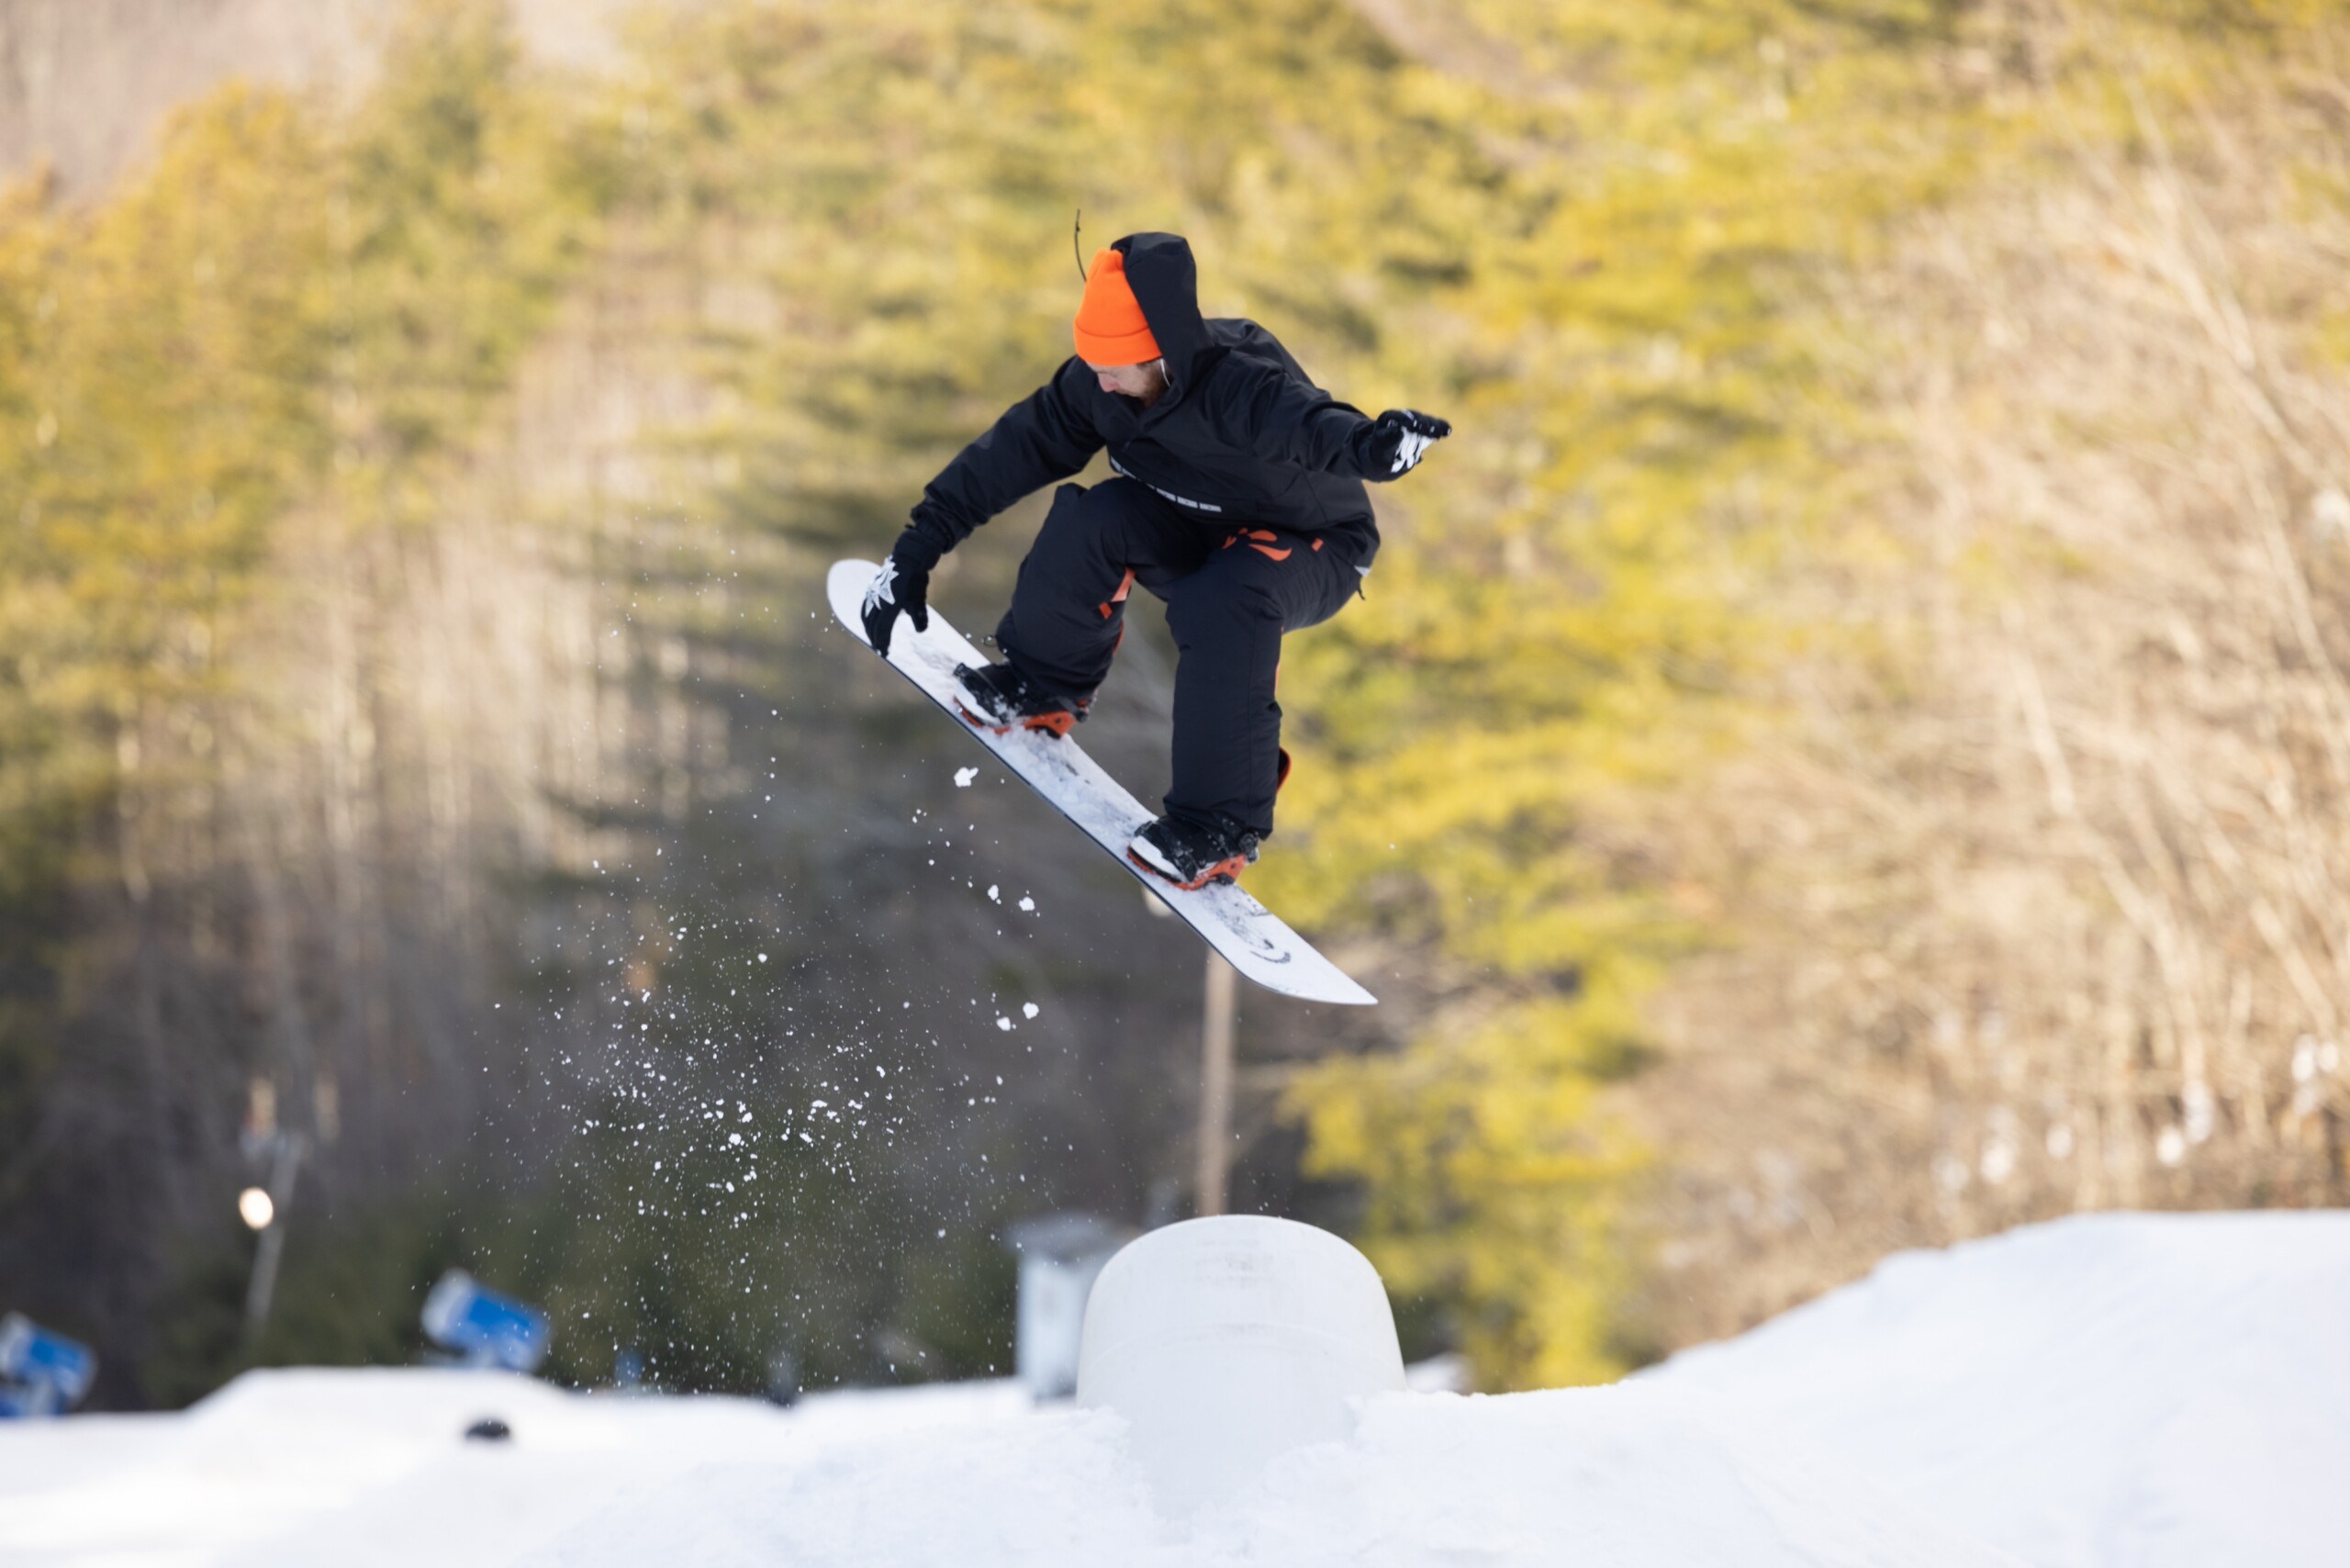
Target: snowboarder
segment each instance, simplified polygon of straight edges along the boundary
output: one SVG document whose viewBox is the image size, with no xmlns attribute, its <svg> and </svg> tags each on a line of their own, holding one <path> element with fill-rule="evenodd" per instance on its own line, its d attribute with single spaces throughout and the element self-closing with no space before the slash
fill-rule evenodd
<svg viewBox="0 0 2350 1568">
<path fill-rule="evenodd" d="M 1162 814 L 1127 846 L 1136 865 L 1186 890 L 1230 876 L 1257 858 L 1287 766 L 1274 688 L 1282 635 L 1334 616 L 1369 573 L 1380 539 L 1363 480 L 1386 481 L 1411 470 L 1450 424 L 1408 409 L 1370 417 L 1318 389 L 1273 335 L 1251 320 L 1201 317 L 1192 252 L 1180 235 L 1139 232 L 1095 252 L 1073 328 L 1077 355 L 968 446 L 930 484 L 861 603 L 867 640 L 885 655 L 900 612 L 926 631 L 928 577 L 945 554 L 994 515 L 1043 487 L 1076 474 L 1105 445 L 1115 476 L 1094 486 L 1060 485 L 995 633 L 1003 662 L 962 670 L 968 720 L 1001 734 L 1017 726 L 1064 737 L 1085 714 L 1122 636 L 1125 603 L 1136 584 L 1164 601 L 1178 651 L 1171 781 Z"/>
</svg>

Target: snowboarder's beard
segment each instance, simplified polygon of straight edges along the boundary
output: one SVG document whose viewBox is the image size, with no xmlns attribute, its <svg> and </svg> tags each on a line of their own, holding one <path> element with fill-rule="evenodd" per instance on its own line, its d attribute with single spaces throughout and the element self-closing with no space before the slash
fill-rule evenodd
<svg viewBox="0 0 2350 1568">
<path fill-rule="evenodd" d="M 1108 367 L 1091 366 L 1102 389 L 1148 409 L 1163 398 L 1170 385 L 1163 359 L 1130 366 Z"/>
</svg>

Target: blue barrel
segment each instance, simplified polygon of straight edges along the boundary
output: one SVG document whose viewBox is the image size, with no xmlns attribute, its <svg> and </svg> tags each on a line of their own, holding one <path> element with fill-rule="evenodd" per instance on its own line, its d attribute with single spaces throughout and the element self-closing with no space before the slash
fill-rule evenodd
<svg viewBox="0 0 2350 1568">
<path fill-rule="evenodd" d="M 452 1269 L 436 1282 L 423 1305 L 422 1319 L 426 1334 L 437 1344 L 473 1363 L 525 1372 L 532 1372 L 545 1357 L 551 1338 L 548 1316 L 531 1305 L 486 1288 L 464 1271 Z"/>
<path fill-rule="evenodd" d="M 21 1314 L 12 1313 L 0 1319 L 0 1381 L 17 1386 L 9 1414 L 51 1414 L 77 1404 L 87 1393 L 96 1372 L 96 1356 L 89 1347 L 37 1325 Z"/>
</svg>

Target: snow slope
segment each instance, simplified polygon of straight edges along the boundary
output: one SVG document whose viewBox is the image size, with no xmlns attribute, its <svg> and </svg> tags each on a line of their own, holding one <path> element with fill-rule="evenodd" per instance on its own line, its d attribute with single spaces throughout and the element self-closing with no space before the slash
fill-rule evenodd
<svg viewBox="0 0 2350 1568">
<path fill-rule="evenodd" d="M 1660 1388 L 1618 1387 L 1484 1399 L 1400 1393 L 1368 1401 L 1355 1441 L 1304 1449 L 1275 1463 L 1248 1493 L 1181 1528 L 1163 1522 L 1120 1452 L 1121 1420 L 1109 1413 L 1068 1410 L 1037 1416 L 1012 1429 L 965 1428 L 845 1444 L 806 1466 L 733 1463 L 707 1468 L 651 1497 L 616 1506 L 525 1561 L 534 1568 L 617 1568 L 660 1560 L 676 1542 L 692 1541 L 694 1562 L 711 1564 L 956 1564 L 960 1568 L 1128 1563 L 1136 1568 L 1219 1568 L 1260 1562 L 1290 1568 L 1442 1564 L 1660 1563 L 1788 1568 L 2001 1568 L 2014 1561 L 1901 1504 L 1834 1462 L 1719 1427 L 1681 1395 Z"/>
<path fill-rule="evenodd" d="M 2341 1567 L 2350 1563 L 2350 1214 L 2274 1214 L 2082 1215 L 1940 1251 L 1896 1255 L 1866 1279 L 1729 1342 L 1687 1352 L 1639 1379 L 1716 1399 L 1725 1419 L 1769 1420 L 1864 1471 L 1900 1495 L 2045 1568 Z"/>
<path fill-rule="evenodd" d="M 1117 1417 L 1061 1407 L 1039 1412 L 1003 1383 L 817 1396 L 785 1413 L 749 1401 L 572 1395 L 504 1374 L 398 1370 L 256 1372 L 184 1415 L 0 1427 L 0 1563 L 12 1568 L 196 1568 L 218 1564 L 527 1564 L 533 1568 L 640 1568 L 643 1564 L 1220 1565 L 1639 1563 L 1965 1568 L 2028 1560 L 2047 1568 L 2349 1562 L 2350 1215 L 2084 1217 L 1884 1265 L 1871 1278 L 1728 1344 L 1694 1351 L 1617 1387 L 1484 1398 L 1401 1393 L 1367 1402 L 1354 1439 L 1291 1453 L 1242 1495 L 1180 1528 L 1161 1519 L 1123 1453 Z M 463 1442 L 464 1426 L 492 1413 L 512 1425 L 510 1444 Z"/>
<path fill-rule="evenodd" d="M 970 1424 L 1020 1425 L 1032 1414 L 1026 1395 L 1008 1382 L 812 1397 L 789 1413 L 749 1399 L 577 1396 L 514 1374 L 431 1369 L 332 1369 L 250 1372 L 181 1416 L 84 1416 L 50 1423 L 0 1424 L 0 1564 L 7 1568 L 209 1568 L 213 1564 L 406 1568 L 508 1563 L 616 1502 L 653 1495 L 704 1465 L 741 1460 L 789 1467 L 839 1445 Z M 485 1415 L 506 1420 L 515 1435 L 508 1444 L 464 1442 L 459 1434 Z"/>
</svg>

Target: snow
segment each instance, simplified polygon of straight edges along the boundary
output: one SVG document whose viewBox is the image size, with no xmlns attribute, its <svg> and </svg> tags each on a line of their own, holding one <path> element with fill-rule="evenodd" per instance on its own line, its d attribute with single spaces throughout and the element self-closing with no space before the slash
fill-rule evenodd
<svg viewBox="0 0 2350 1568">
<path fill-rule="evenodd" d="M 1663 1390 L 1624 1388 L 1486 1399 L 1401 1394 L 1368 1401 L 1355 1441 L 1304 1449 L 1275 1463 L 1248 1494 L 1182 1529 L 1165 1523 L 1119 1451 L 1123 1423 L 1109 1412 L 1067 1409 L 1034 1416 L 1009 1431 L 973 1425 L 844 1443 L 817 1463 L 788 1467 L 745 1462 L 707 1467 L 639 1505 L 619 1506 L 526 1561 L 534 1568 L 602 1568 L 665 1560 L 687 1540 L 699 1562 L 810 1564 L 1134 1564 L 1140 1568 L 1235 1568 L 1247 1562 L 1286 1565 L 1605 1562 L 1737 1563 L 1753 1568 L 1997 1568 L 2012 1561 L 1879 1495 L 1861 1479 L 1782 1455 L 1777 1443 L 1725 1434 Z"/>
<path fill-rule="evenodd" d="M 2338 1565 L 2350 1561 L 2350 1214 L 2266 1214 L 2077 1216 L 1941 1251 L 1896 1255 L 1864 1282 L 1788 1314 L 1733 1341 L 1685 1353 L 1641 1379 L 1718 1398 L 1726 1408 L 1770 1419 L 1938 1513 L 2046 1568 Z"/>
<path fill-rule="evenodd" d="M 14 1568 L 170 1568 L 447 1565 L 512 1563 L 621 1500 L 649 1495 L 706 1465 L 748 1457 L 784 1465 L 839 1442 L 1024 1417 L 1028 1404 L 1009 1383 L 940 1387 L 875 1395 L 815 1395 L 789 1414 L 746 1399 L 575 1396 L 515 1374 L 434 1369 L 282 1370 L 248 1373 L 181 1417 L 90 1417 L 0 1428 L 0 1562 Z M 494 1414 L 513 1428 L 509 1444 L 466 1442 L 459 1436 L 473 1421 Z"/>
<path fill-rule="evenodd" d="M 2082 1217 L 1886 1263 L 1870 1278 L 1729 1343 L 1693 1351 L 1615 1387 L 1491 1397 L 1407 1391 L 1365 1401 L 1352 1439 L 1298 1450 L 1273 1462 L 1243 1494 L 1181 1526 L 1162 1518 L 1123 1450 L 1123 1422 L 1110 1412 L 1034 1406 L 1011 1382 L 812 1395 L 789 1411 L 738 1399 L 571 1394 L 509 1375 L 415 1369 L 256 1372 L 181 1416 L 93 1417 L 0 1428 L 0 1562 L 15 1568 L 183 1568 L 308 1563 L 610 1568 L 674 1562 L 701 1564 L 1225 1565 L 1671 1563 L 1838 1568 L 2340 1563 L 2350 1455 L 2350 1214 Z M 510 1443 L 465 1442 L 458 1434 L 489 1414 L 512 1427 Z"/>
</svg>

